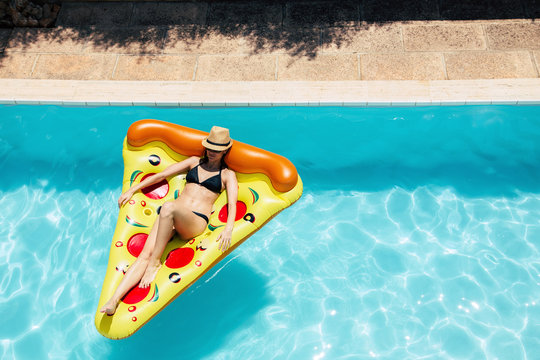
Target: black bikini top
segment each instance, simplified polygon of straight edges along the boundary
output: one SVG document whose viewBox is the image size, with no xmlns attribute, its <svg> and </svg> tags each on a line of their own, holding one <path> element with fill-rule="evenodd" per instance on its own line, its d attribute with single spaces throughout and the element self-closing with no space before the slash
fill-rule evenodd
<svg viewBox="0 0 540 360">
<path fill-rule="evenodd" d="M 201 165 L 199 164 L 193 168 L 187 173 L 186 178 L 186 183 L 194 183 L 199 184 L 204 187 L 213 192 L 218 194 L 222 192 L 221 173 L 221 166 L 219 170 L 219 173 L 215 175 L 210 177 L 202 182 L 199 181 L 198 172 L 198 167 Z"/>
</svg>

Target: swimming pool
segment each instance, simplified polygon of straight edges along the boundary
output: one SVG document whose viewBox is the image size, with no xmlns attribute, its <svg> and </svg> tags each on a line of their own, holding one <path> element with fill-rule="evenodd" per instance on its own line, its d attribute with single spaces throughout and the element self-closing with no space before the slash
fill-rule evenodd
<svg viewBox="0 0 540 360">
<path fill-rule="evenodd" d="M 228 109 L 90 108 L 4 106 L 0 108 L 0 275 L 0 358 L 97 358 L 274 359 L 405 359 L 409 358 L 532 359 L 540 352 L 540 219 L 540 107 L 494 106 L 393 108 L 239 108 Z M 141 118 L 155 118 L 205 130 L 214 124 L 229 127 L 233 138 L 287 156 L 297 167 L 304 182 L 304 195 L 295 205 L 285 210 L 132 337 L 115 342 L 99 336 L 92 322 L 102 283 L 117 215 L 116 202 L 122 176 L 121 144 L 130 123 Z"/>
</svg>

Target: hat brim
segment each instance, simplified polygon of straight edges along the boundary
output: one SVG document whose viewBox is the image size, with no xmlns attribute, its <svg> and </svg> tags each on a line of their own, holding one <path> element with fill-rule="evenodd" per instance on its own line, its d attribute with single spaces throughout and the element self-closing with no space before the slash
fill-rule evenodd
<svg viewBox="0 0 540 360">
<path fill-rule="evenodd" d="M 216 151 L 223 151 L 228 149 L 232 146 L 233 142 L 231 139 L 228 144 L 224 145 L 219 145 L 213 144 L 208 142 L 206 138 L 202 141 L 202 144 L 205 148 Z"/>
</svg>

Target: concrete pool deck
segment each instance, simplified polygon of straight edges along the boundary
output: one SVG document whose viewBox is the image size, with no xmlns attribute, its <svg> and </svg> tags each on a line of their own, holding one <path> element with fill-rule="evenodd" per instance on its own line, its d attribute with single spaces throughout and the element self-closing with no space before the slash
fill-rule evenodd
<svg viewBox="0 0 540 360">
<path fill-rule="evenodd" d="M 42 29 L 18 28 L 0 30 L 0 102 L 9 103 L 119 104 L 143 104 L 159 106 L 298 105 L 344 105 L 365 106 L 488 103 L 540 104 L 540 23 L 534 19 L 536 9 L 523 0 L 521 13 L 512 13 L 517 10 L 498 9 L 498 13 L 478 19 L 464 19 L 442 1 L 435 10 L 428 7 L 418 14 L 404 11 L 405 17 L 394 19 L 369 1 L 269 2 L 64 2 L 54 28 Z"/>
</svg>

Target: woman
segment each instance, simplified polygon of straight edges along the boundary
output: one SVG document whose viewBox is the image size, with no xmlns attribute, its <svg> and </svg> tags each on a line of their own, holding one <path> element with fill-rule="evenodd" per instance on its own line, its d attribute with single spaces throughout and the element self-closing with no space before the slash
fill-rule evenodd
<svg viewBox="0 0 540 360">
<path fill-rule="evenodd" d="M 214 126 L 207 138 L 201 142 L 206 149 L 203 158 L 192 157 L 168 167 L 161 172 L 153 175 L 138 184 L 133 186 L 120 196 L 118 202 L 119 208 L 128 202 L 135 192 L 170 177 L 187 171 L 186 184 L 182 192 L 176 200 L 166 202 L 162 205 L 159 215 L 152 228 L 141 253 L 136 260 L 129 268 L 113 295 L 99 311 L 110 315 L 114 314 L 119 302 L 130 289 L 138 283 L 141 288 L 149 287 L 161 266 L 160 259 L 168 242 L 175 232 L 184 240 L 192 239 L 203 232 L 207 226 L 209 217 L 214 203 L 223 190 L 227 189 L 228 211 L 228 216 L 226 225 L 218 237 L 219 249 L 224 252 L 229 248 L 235 219 L 238 188 L 235 172 L 226 167 L 224 157 L 232 145 L 228 129 Z"/>
</svg>

